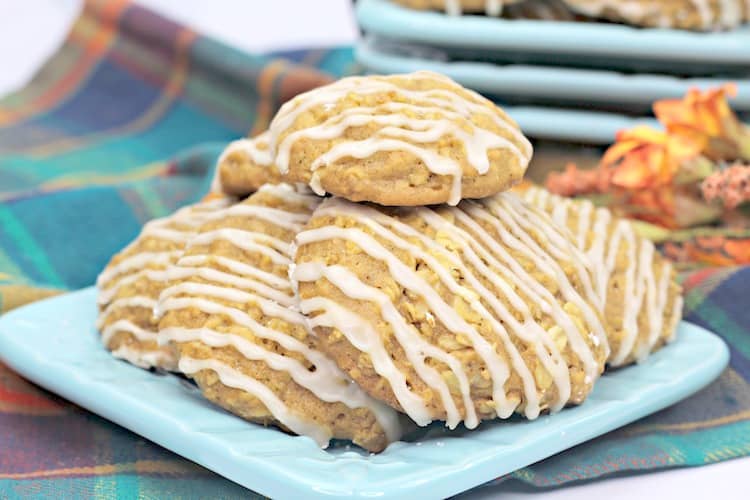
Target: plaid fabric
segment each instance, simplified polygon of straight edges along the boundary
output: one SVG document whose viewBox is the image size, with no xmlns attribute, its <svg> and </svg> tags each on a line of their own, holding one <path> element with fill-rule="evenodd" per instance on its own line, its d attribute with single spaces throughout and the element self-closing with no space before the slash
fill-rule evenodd
<svg viewBox="0 0 750 500">
<path fill-rule="evenodd" d="M 24 90 L 0 101 L 0 312 L 63 290 L 89 286 L 111 255 L 134 237 L 144 222 L 197 199 L 206 189 L 215 158 L 227 140 L 262 130 L 279 104 L 296 93 L 329 80 L 353 69 L 350 49 L 287 52 L 283 59 L 245 55 L 124 1 L 89 2 L 63 47 Z M 117 497 L 235 498 L 248 495 L 248 491 L 127 431 L 39 389 L 0 365 L 0 497 L 38 496 L 86 498 Z M 750 268 L 701 271 L 686 277 L 688 319 L 721 334 L 732 348 L 731 366 L 718 381 L 694 397 L 646 419 L 489 484 L 515 479 L 543 488 L 620 472 L 709 463 L 750 454 L 750 312 L 746 306 Z"/>
</svg>

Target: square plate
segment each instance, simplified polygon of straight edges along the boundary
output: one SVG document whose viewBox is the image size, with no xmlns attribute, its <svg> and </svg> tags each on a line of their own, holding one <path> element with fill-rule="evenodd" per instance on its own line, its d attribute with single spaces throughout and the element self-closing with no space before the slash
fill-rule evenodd
<svg viewBox="0 0 750 500">
<path fill-rule="evenodd" d="M 421 11 L 401 7 L 388 0 L 360 0 L 357 6 L 356 19 L 365 31 L 385 38 L 431 45 L 442 48 L 458 58 L 466 59 L 608 68 L 666 73 L 707 75 L 718 73 L 747 72 L 750 62 L 750 24 L 726 32 L 699 33 L 682 30 L 636 28 L 615 23 L 521 20 L 508 20 L 476 15 L 449 16 L 439 12 Z"/>
<path fill-rule="evenodd" d="M 343 497 L 417 498 L 428 490 L 431 497 L 448 497 L 540 460 L 664 408 L 696 392 L 717 377 L 728 363 L 729 353 L 725 343 L 712 333 L 682 321 L 676 341 L 641 363 L 603 376 L 585 404 L 531 421 L 517 419 L 484 423 L 475 431 L 449 431 L 437 424 L 418 430 L 409 442 L 392 443 L 382 454 L 372 455 L 343 443 L 335 443 L 327 450 L 322 450 L 308 437 L 293 437 L 279 431 L 246 422 L 206 402 L 195 387 L 178 376 L 151 373 L 110 357 L 100 344 L 93 325 L 96 315 L 96 289 L 89 288 L 24 306 L 0 317 L 0 359 L 26 378 L 225 477 L 259 493 L 273 497 L 314 498 Z"/>
</svg>

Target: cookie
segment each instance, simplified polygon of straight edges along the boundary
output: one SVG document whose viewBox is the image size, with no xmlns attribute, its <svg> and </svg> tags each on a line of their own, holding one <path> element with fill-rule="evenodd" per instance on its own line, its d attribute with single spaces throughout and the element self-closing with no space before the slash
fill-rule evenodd
<svg viewBox="0 0 750 500">
<path fill-rule="evenodd" d="M 644 27 L 657 28 L 673 28 L 702 31 L 734 29 L 750 16 L 750 4 L 745 0 L 564 0 L 571 9 L 587 16 Z"/>
<path fill-rule="evenodd" d="M 508 189 L 522 178 L 532 154 L 532 148 L 515 123 L 502 110 L 486 99 L 441 75 L 423 71 L 404 75 L 349 77 L 300 95 L 283 105 L 271 124 L 271 145 L 277 168 L 288 181 L 308 183 L 317 194 L 330 193 L 354 201 L 369 201 L 385 205 L 410 206 L 446 203 L 455 205 L 463 198 L 481 198 Z"/>
<path fill-rule="evenodd" d="M 604 366 L 608 350 L 602 319 L 585 294 L 592 287 L 586 263 L 571 242 L 568 230 L 558 230 L 546 213 L 523 202 L 511 192 L 476 201 L 465 200 L 457 206 L 391 208 L 352 203 L 337 197 L 326 200 L 315 212 L 306 229 L 296 237 L 297 249 L 292 279 L 298 289 L 300 308 L 323 348 L 339 367 L 374 397 L 405 413 L 420 426 L 441 419 L 452 429 L 462 421 L 469 430 L 485 419 L 506 418 L 516 411 L 533 420 L 543 411 L 558 411 L 567 404 L 582 403 Z"/>
<path fill-rule="evenodd" d="M 584 251 L 592 263 L 594 272 L 594 284 L 606 322 L 611 352 L 608 364 L 615 367 L 644 360 L 649 354 L 675 338 L 677 326 L 681 318 L 683 301 L 680 287 L 675 280 L 675 273 L 670 262 L 657 252 L 652 242 L 637 235 L 633 225 L 627 220 L 613 216 L 607 208 L 596 208 L 590 201 L 578 201 L 554 195 L 542 188 L 528 186 L 522 196 L 529 202 L 549 212 L 556 223 L 569 228 L 573 232 L 577 246 Z"/>
<path fill-rule="evenodd" d="M 454 15 L 484 13 L 489 16 L 500 16 L 503 12 L 505 7 L 519 2 L 520 0 L 395 0 L 397 3 L 410 8 L 420 10 L 435 10 L 444 11 L 450 15 Z"/>
<path fill-rule="evenodd" d="M 393 410 L 369 397 L 316 347 L 316 338 L 307 332 L 302 315 L 295 310 L 295 296 L 288 277 L 293 237 L 304 225 L 320 199 L 309 194 L 301 194 L 284 184 L 265 186 L 242 203 L 230 207 L 201 227 L 176 265 L 169 270 L 171 285 L 161 293 L 158 306 L 160 342 L 176 347 L 180 371 L 193 378 L 208 399 L 245 419 L 266 425 L 275 425 L 297 434 L 309 436 L 324 448 L 331 438 L 348 439 L 370 451 L 379 451 L 399 437 L 398 418 Z"/>
<path fill-rule="evenodd" d="M 273 163 L 268 144 L 269 132 L 265 132 L 253 138 L 244 138 L 230 143 L 219 158 L 211 186 L 211 192 L 228 194 L 243 197 L 255 192 L 259 187 L 267 183 L 281 183 L 280 175 Z"/>
<path fill-rule="evenodd" d="M 176 360 L 169 350 L 157 345 L 156 322 L 152 314 L 157 299 L 166 284 L 165 269 L 180 257 L 188 240 L 206 219 L 234 201 L 228 197 L 184 208 L 167 217 L 154 220 L 146 224 L 137 238 L 123 250 L 114 256 L 97 279 L 99 315 L 96 324 L 102 336 L 102 343 L 117 357 L 144 368 L 159 368 L 173 371 L 176 367 Z"/>
</svg>

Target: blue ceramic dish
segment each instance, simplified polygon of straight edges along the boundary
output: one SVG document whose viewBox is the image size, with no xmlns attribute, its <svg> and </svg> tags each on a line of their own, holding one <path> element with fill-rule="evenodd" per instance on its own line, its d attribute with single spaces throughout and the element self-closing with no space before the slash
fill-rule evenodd
<svg viewBox="0 0 750 500">
<path fill-rule="evenodd" d="M 96 291 L 91 288 L 28 305 L 0 317 L 0 359 L 30 380 L 70 400 L 248 488 L 275 498 L 302 498 L 359 497 L 398 498 L 445 497 L 461 492 L 598 436 L 668 406 L 699 390 L 719 375 L 728 363 L 728 349 L 718 337 L 696 326 L 682 322 L 677 341 L 640 364 L 605 375 L 583 405 L 531 421 L 515 419 L 487 423 L 470 432 L 464 430 L 448 431 L 436 424 L 411 435 L 410 441 L 391 444 L 382 454 L 370 455 L 341 442 L 321 451 L 310 438 L 290 436 L 274 429 L 251 424 L 231 415 L 203 400 L 195 387 L 178 376 L 151 373 L 114 359 L 102 348 L 93 326 L 96 313 Z"/>
<path fill-rule="evenodd" d="M 413 10 L 396 5 L 388 0 L 359 0 L 357 7 L 357 20 L 364 31 L 390 39 L 414 42 L 439 47 L 462 59 L 504 61 L 634 70 L 681 74 L 748 73 L 750 69 L 750 25 L 727 32 L 703 33 L 664 29 L 644 29 L 609 23 L 540 21 L 530 20 L 506 20 L 483 16 L 448 16 L 442 13 Z"/>
<path fill-rule="evenodd" d="M 515 64 L 498 64 L 483 62 L 449 60 L 444 52 L 428 47 L 399 44 L 370 37 L 360 42 L 356 48 L 355 55 L 359 63 L 370 73 L 388 74 L 428 70 L 444 74 L 465 86 L 504 102 L 532 102 L 539 104 L 582 106 L 593 109 L 604 109 L 625 111 L 629 113 L 650 114 L 653 101 L 658 99 L 682 97 L 690 88 L 713 88 L 729 82 L 737 83 L 738 96 L 730 101 L 736 111 L 750 111 L 750 66 L 746 78 L 681 78 L 670 75 L 646 74 L 630 74 L 609 70 Z"/>
</svg>

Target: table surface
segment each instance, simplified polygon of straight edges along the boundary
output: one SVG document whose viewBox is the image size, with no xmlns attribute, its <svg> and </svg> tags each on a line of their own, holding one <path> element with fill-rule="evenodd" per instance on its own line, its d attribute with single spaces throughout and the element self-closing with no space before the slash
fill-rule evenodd
<svg viewBox="0 0 750 500">
<path fill-rule="evenodd" d="M 263 51 L 297 47 L 349 44 L 356 40 L 358 33 L 349 0 L 329 0 L 313 2 L 306 0 L 278 0 L 271 2 L 256 0 L 181 0 L 138 0 L 142 4 L 229 44 L 248 51 Z M 501 498 L 506 499 L 526 499 L 539 498 L 559 500 L 582 500 L 606 498 L 610 500 L 638 498 L 679 498 L 685 500 L 712 498 L 727 500 L 746 497 L 746 476 L 750 468 L 750 457 L 702 467 L 667 471 L 599 481 L 542 492 L 515 484 L 478 491 L 466 496 L 473 499 Z M 81 8 L 82 0 L 0 0 L 0 73 L 0 97 L 25 85 L 41 65 L 61 44 L 69 27 Z"/>
</svg>

